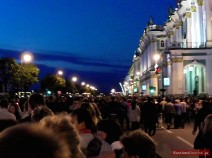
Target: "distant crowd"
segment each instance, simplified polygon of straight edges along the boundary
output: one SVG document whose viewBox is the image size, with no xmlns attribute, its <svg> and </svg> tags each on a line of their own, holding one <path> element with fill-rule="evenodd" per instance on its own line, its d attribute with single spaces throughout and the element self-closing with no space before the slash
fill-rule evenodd
<svg viewBox="0 0 212 158">
<path fill-rule="evenodd" d="M 183 128 L 191 122 L 194 122 L 193 135 L 198 131 L 194 144 L 195 149 L 211 149 L 212 121 L 212 100 L 208 98 L 199 99 L 195 98 L 164 98 L 115 96 L 91 97 L 81 97 L 57 96 L 43 97 L 41 94 L 35 93 L 28 98 L 0 98 L 0 156 L 6 158 L 19 157 L 26 158 L 30 157 L 37 158 L 126 158 L 158 158 L 160 157 L 156 151 L 156 146 L 154 140 L 150 137 L 155 135 L 157 127 L 159 128 L 166 124 L 166 129 L 177 128 Z"/>
</svg>

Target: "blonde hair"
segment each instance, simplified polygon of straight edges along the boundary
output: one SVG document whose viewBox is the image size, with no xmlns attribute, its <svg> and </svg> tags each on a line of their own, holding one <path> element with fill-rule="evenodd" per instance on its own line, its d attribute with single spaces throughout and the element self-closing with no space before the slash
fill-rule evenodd
<svg viewBox="0 0 212 158">
<path fill-rule="evenodd" d="M 79 145 L 80 143 L 79 139 L 80 139 L 77 131 L 71 122 L 71 119 L 69 115 L 61 114 L 58 115 L 48 116 L 44 118 L 40 121 L 40 125 L 45 127 L 53 129 L 56 133 L 66 141 L 69 146 L 69 150 L 70 148 L 72 158 L 80 158 L 84 157 L 81 150 L 80 149 Z"/>
</svg>

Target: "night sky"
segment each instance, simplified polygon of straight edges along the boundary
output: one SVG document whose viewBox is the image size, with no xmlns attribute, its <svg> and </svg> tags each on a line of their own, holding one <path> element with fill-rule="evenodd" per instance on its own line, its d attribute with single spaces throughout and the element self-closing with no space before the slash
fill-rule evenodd
<svg viewBox="0 0 212 158">
<path fill-rule="evenodd" d="M 131 65 L 134 52 L 137 48 L 145 27 L 152 15 L 154 24 L 163 25 L 168 17 L 168 8 L 176 6 L 176 0 L 0 0 L 0 57 L 13 57 L 20 62 L 20 54 L 24 51 L 31 51 L 34 55 L 33 63 L 40 68 L 39 78 L 43 78 L 47 73 L 55 73 L 61 68 L 64 72 L 64 76 L 68 79 L 75 75 L 79 78 L 79 82 L 84 81 L 96 87 L 99 91 L 108 93 L 113 88 L 121 92 L 119 82 L 123 81 L 128 72 Z"/>
</svg>

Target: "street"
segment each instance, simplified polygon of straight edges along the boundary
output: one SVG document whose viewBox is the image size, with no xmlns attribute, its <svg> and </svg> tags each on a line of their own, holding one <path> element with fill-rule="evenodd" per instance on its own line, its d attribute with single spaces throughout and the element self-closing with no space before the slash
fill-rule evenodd
<svg viewBox="0 0 212 158">
<path fill-rule="evenodd" d="M 155 136 L 152 137 L 155 141 L 157 145 L 157 151 L 162 158 L 173 158 L 171 157 L 180 158 L 198 158 L 198 156 L 192 156 L 188 154 L 186 155 L 179 155 L 173 154 L 174 151 L 179 150 L 187 151 L 194 150 L 193 147 L 193 143 L 196 136 L 197 135 L 193 135 L 192 132 L 193 123 L 189 124 L 186 124 L 184 129 L 177 129 L 171 128 L 170 130 L 166 130 L 166 125 L 164 124 L 162 128 L 158 128 L 156 133 Z"/>
</svg>

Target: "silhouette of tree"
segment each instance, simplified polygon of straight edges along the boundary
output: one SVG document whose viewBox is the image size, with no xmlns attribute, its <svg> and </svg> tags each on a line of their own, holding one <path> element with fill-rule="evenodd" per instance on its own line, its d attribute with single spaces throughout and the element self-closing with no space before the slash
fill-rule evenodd
<svg viewBox="0 0 212 158">
<path fill-rule="evenodd" d="M 61 90 L 63 91 L 64 90 L 66 86 L 66 82 L 65 79 L 58 75 L 50 74 L 49 74 L 43 78 L 40 83 L 41 85 L 41 87 L 43 91 L 48 90 L 49 90 L 55 93 L 56 91 Z"/>
</svg>

